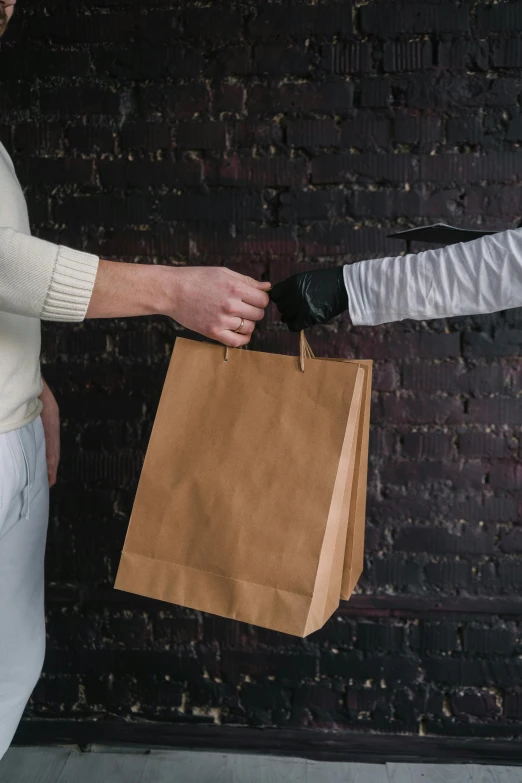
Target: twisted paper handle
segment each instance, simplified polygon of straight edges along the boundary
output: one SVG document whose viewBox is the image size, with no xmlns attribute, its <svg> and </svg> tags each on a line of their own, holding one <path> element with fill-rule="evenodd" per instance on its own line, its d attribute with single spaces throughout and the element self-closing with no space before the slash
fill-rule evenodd
<svg viewBox="0 0 522 783">
<path fill-rule="evenodd" d="M 304 364 L 305 359 L 311 359 L 315 358 L 314 354 L 309 344 L 305 335 L 304 330 L 302 330 L 299 335 L 300 345 L 300 368 L 303 373 L 305 368 Z"/>
</svg>

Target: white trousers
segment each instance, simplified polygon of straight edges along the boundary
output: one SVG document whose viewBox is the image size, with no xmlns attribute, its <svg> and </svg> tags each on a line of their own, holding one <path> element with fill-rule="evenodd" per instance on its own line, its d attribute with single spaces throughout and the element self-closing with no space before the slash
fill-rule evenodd
<svg viewBox="0 0 522 783">
<path fill-rule="evenodd" d="M 44 588 L 44 557 L 48 517 L 48 483 L 45 454 L 45 442 L 42 422 L 39 418 L 32 423 L 20 429 L 0 435 L 0 759 L 9 746 L 28 700 L 41 672 L 45 648 Z"/>
</svg>

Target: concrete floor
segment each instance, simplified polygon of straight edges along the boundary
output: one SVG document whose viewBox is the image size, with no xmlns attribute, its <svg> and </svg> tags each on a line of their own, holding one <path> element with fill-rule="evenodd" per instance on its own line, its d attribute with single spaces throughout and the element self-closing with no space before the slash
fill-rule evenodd
<svg viewBox="0 0 522 783">
<path fill-rule="evenodd" d="M 28 747 L 10 749 L 0 764 L 0 783 L 522 783 L 522 767 L 511 767 L 468 765 L 390 764 L 354 764 L 318 762 L 299 759 L 252 755 L 224 754 L 211 752 L 123 750 L 93 746 L 86 752 L 81 752 L 76 748 L 50 748 Z"/>
</svg>

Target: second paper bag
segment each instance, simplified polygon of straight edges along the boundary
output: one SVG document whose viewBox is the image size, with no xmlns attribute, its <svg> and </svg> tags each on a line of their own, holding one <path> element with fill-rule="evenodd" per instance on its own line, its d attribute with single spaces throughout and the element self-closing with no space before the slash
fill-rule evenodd
<svg viewBox="0 0 522 783">
<path fill-rule="evenodd" d="M 358 364 L 305 359 L 303 373 L 295 357 L 240 350 L 231 350 L 226 361 L 223 347 L 178 338 L 166 379 L 140 481 L 116 581 L 116 588 L 301 636 L 320 628 L 338 604 L 343 563 L 332 573 L 336 546 L 345 548 L 351 473 L 355 459 L 364 374 Z"/>
</svg>

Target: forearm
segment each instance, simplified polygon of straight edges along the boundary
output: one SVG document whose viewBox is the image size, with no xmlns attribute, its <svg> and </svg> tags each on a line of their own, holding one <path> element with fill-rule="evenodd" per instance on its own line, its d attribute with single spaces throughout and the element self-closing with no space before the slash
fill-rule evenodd
<svg viewBox="0 0 522 783">
<path fill-rule="evenodd" d="M 42 391 L 39 398 L 44 406 L 47 404 L 58 407 L 54 396 L 51 390 L 46 381 L 42 375 Z"/>
<path fill-rule="evenodd" d="M 156 266 L 99 261 L 97 256 L 57 245 L 8 228 L 0 227 L 0 311 L 52 321 L 80 321 L 84 318 L 103 318 L 153 314 L 170 312 L 167 299 L 172 293 L 172 269 Z"/>
<path fill-rule="evenodd" d="M 159 314 L 169 312 L 169 303 L 174 297 L 172 276 L 175 271 L 169 267 L 122 263 L 100 260 L 91 298 L 86 313 L 86 318 L 101 318 L 124 317 Z"/>
<path fill-rule="evenodd" d="M 52 392 L 44 379 L 42 379 L 43 385 L 43 389 L 40 395 L 40 400 L 42 404 L 41 418 L 45 435 L 47 468 L 48 472 L 49 486 L 53 486 L 56 481 L 57 471 L 60 458 L 60 420 L 58 404 Z"/>
<path fill-rule="evenodd" d="M 351 321 L 357 325 L 372 325 L 406 319 L 420 320 L 454 316 L 487 313 L 522 306 L 522 230 L 512 230 L 436 250 L 431 250 L 416 254 L 365 261 L 345 267 L 344 274 L 348 296 Z"/>
<path fill-rule="evenodd" d="M 171 288 L 169 274 L 164 267 L 103 261 L 99 261 L 97 256 L 57 245 L 16 231 L 7 227 L 0 227 L 0 311 L 52 321 L 81 321 L 85 318 L 103 318 L 152 314 L 169 311 L 166 299 Z"/>
</svg>

